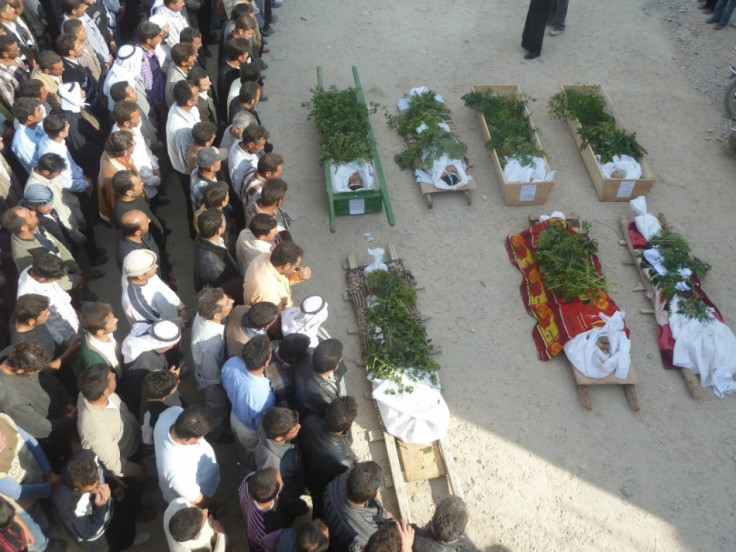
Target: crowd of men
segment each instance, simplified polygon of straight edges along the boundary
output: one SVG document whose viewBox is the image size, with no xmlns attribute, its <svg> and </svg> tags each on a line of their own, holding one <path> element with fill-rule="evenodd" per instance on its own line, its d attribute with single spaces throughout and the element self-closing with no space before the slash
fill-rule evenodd
<svg viewBox="0 0 736 552">
<path fill-rule="evenodd" d="M 462 550 L 467 514 L 463 501 L 453 497 L 440 501 L 431 523 L 423 530 L 395 521 L 376 498 L 384 476 L 375 461 L 359 462 L 350 445 L 357 404 L 345 389 L 341 342 L 316 338 L 283 323 L 296 310 L 290 287 L 311 278 L 311 269 L 303 264 L 304 250 L 292 240 L 289 218 L 282 209 L 289 187 L 281 177 L 285 158 L 274 151 L 256 106 L 263 100 L 266 38 L 275 32 L 277 0 L 68 0 L 0 0 L 0 115 L 3 119 L 0 169 L 0 550 L 66 550 L 66 540 L 49 538 L 50 523 L 59 522 L 73 542 L 84 551 L 118 551 L 143 544 L 151 537 L 135 525 L 156 518 L 155 506 L 141 497 L 159 491 L 167 504 L 162 528 L 170 551 L 225 551 L 228 539 L 247 537 L 251 551 L 398 551 Z M 159 211 L 179 192 L 187 203 L 186 218 L 194 248 L 194 287 L 199 296 L 192 316 L 179 295 L 176 276 L 166 245 L 171 232 Z M 248 471 L 238 490 L 244 525 L 239 534 L 226 535 L 219 521 L 220 464 L 210 441 L 230 445 Z M 113 253 L 120 275 L 119 304 L 101 303 L 87 282 L 106 276 L 100 269 Z M 180 378 L 190 374 L 196 381 L 199 399 L 188 405 L 179 391 Z M 102 224 L 116 229 L 116 242 L 102 244 L 95 232 Z M 115 311 L 125 315 L 131 330 L 121 341 Z M 181 332 L 188 329 L 191 366 L 186 365 Z"/>
</svg>

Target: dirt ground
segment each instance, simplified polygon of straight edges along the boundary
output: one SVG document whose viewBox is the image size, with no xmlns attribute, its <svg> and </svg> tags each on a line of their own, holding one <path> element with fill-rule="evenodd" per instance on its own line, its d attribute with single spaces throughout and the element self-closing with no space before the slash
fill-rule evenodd
<svg viewBox="0 0 736 552">
<path fill-rule="evenodd" d="M 735 202 L 733 155 L 717 139 L 724 125 L 721 96 L 736 35 L 731 27 L 717 33 L 706 26 L 694 0 L 571 1 L 567 31 L 558 37 L 546 37 L 541 59 L 525 62 L 519 42 L 528 3 L 516 0 L 464 0 L 380 3 L 285 0 L 275 35 L 270 39 L 266 91 L 271 99 L 259 108 L 276 150 L 286 158 L 285 177 L 291 188 L 285 209 L 294 217 L 293 236 L 307 251 L 304 263 L 314 269 L 312 282 L 299 286 L 298 297 L 319 293 L 329 302 L 328 332 L 344 342 L 349 389 L 361 404 L 355 445 L 365 459 L 371 454 L 388 469 L 379 444 L 368 445 L 365 432 L 379 428 L 370 400 L 369 386 L 355 360 L 361 355 L 357 338 L 346 331 L 355 324 L 352 308 L 342 300 L 345 281 L 342 262 L 350 252 L 364 257 L 368 247 L 393 245 L 420 283 L 419 308 L 429 317 L 428 334 L 441 349 L 443 393 L 453 415 L 448 438 L 471 513 L 467 534 L 480 550 L 566 550 L 709 551 L 734 549 L 736 500 L 730 486 L 736 469 L 735 398 L 718 399 L 707 389 L 700 400 L 692 400 L 679 374 L 662 369 L 656 343 L 656 327 L 651 316 L 638 313 L 649 301 L 633 289 L 639 279 L 619 241 L 618 217 L 631 214 L 627 203 L 600 203 L 567 127 L 547 115 L 546 102 L 564 84 L 603 84 L 629 128 L 636 131 L 658 180 L 647 200 L 651 211 L 665 213 L 670 225 L 687 237 L 695 254 L 714 265 L 704 287 L 732 327 L 736 318 L 736 292 L 731 273 L 736 253 L 725 234 Z M 533 323 L 519 299 L 520 274 L 508 261 L 502 240 L 524 228 L 528 213 L 574 212 L 592 223 L 592 235 L 600 241 L 600 258 L 620 307 L 627 312 L 641 412 L 630 412 L 621 389 L 592 389 L 593 411 L 585 411 L 580 405 L 565 361 L 539 362 L 530 336 Z M 458 193 L 438 195 L 430 211 L 409 172 L 399 170 L 392 158 L 403 145 L 379 112 L 372 119 L 397 221 L 392 229 L 383 213 L 339 218 L 337 234 L 329 233 L 324 180 L 316 131 L 300 104 L 308 99 L 321 64 L 327 85 L 351 86 L 351 64 L 358 67 L 367 98 L 394 112 L 396 101 L 411 87 L 425 85 L 440 93 L 453 111 L 458 134 L 467 143 L 477 185 L 469 207 Z M 505 207 L 475 116 L 459 99 L 473 83 L 518 85 L 537 100 L 530 108 L 552 167 L 557 171 L 556 186 L 544 207 Z M 225 477 L 220 493 L 227 505 L 225 524 L 236 551 L 248 549 L 235 495 L 240 474 L 235 446 L 218 447 Z M 176 204 L 163 212 L 182 238 L 173 245 L 182 296 L 194 311 L 190 248 Z M 423 525 L 432 515 L 433 500 L 448 492 L 439 483 L 412 486 L 412 520 Z M 160 536 L 146 550 L 162 550 Z M 385 490 L 386 503 L 394 508 L 390 489 Z M 196 399 L 189 380 L 184 391 Z M 149 527 L 158 533 L 160 518 Z"/>
</svg>

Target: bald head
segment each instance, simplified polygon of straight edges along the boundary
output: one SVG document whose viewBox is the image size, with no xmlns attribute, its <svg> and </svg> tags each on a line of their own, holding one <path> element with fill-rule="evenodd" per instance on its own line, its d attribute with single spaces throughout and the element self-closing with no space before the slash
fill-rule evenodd
<svg viewBox="0 0 736 552">
<path fill-rule="evenodd" d="M 125 212 L 121 217 L 120 222 L 120 228 L 124 236 L 131 238 L 139 238 L 145 234 L 148 233 L 150 220 L 146 214 L 138 209 Z"/>
</svg>

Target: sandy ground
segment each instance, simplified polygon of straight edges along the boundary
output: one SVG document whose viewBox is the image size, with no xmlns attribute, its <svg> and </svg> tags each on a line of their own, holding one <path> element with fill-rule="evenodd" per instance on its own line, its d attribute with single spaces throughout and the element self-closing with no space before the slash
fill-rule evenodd
<svg viewBox="0 0 736 552">
<path fill-rule="evenodd" d="M 691 399 L 678 373 L 664 371 L 659 360 L 654 320 L 638 310 L 650 306 L 646 298 L 632 290 L 639 280 L 619 240 L 618 217 L 631 214 L 626 203 L 600 203 L 566 125 L 547 116 L 546 101 L 563 84 L 602 83 L 624 119 L 646 148 L 658 181 L 648 198 L 651 211 L 665 213 L 670 225 L 687 236 L 696 254 L 714 265 L 704 286 L 731 326 L 736 318 L 736 295 L 731 270 L 736 252 L 724 234 L 736 199 L 733 158 L 716 139 L 724 123 L 718 87 L 725 85 L 735 30 L 711 31 L 693 2 L 653 0 L 572 1 L 565 34 L 546 38 L 541 59 L 526 62 L 519 45 L 527 4 L 516 0 L 466 0 L 377 3 L 286 0 L 271 45 L 266 85 L 270 100 L 259 108 L 276 150 L 284 155 L 290 192 L 285 209 L 294 217 L 293 236 L 307 251 L 304 262 L 314 269 L 313 281 L 301 285 L 297 295 L 322 294 L 329 303 L 328 331 L 345 343 L 349 390 L 361 401 L 356 447 L 366 459 L 370 453 L 387 468 L 380 444 L 368 445 L 364 434 L 379 427 L 369 397 L 369 386 L 355 360 L 360 356 L 358 340 L 346 330 L 355 324 L 352 308 L 342 298 L 345 282 L 342 262 L 350 252 L 365 257 L 367 248 L 393 243 L 422 286 L 418 307 L 429 316 L 428 334 L 441 349 L 443 393 L 453 414 L 448 438 L 471 513 L 467 533 L 480 550 L 607 550 L 668 551 L 733 550 L 736 535 L 734 494 L 728 486 L 736 469 L 735 398 L 718 399 L 708 390 L 700 401 Z M 323 66 L 326 84 L 350 86 L 352 64 L 358 66 L 366 96 L 393 112 L 396 100 L 412 87 L 425 84 L 441 94 L 453 111 L 459 135 L 468 145 L 478 187 L 468 207 L 459 194 L 438 195 L 430 211 L 409 173 L 400 171 L 391 158 L 403 145 L 379 112 L 372 119 L 396 217 L 396 227 L 390 228 L 383 213 L 338 219 L 338 233 L 330 234 L 318 137 L 302 106 L 316 82 L 315 66 Z M 520 273 L 508 263 L 502 240 L 524 228 L 528 213 L 575 212 L 592 223 L 592 235 L 599 240 L 601 260 L 632 333 L 632 359 L 638 378 L 639 413 L 630 412 L 621 389 L 592 389 L 593 411 L 580 407 L 565 361 L 539 362 L 530 335 L 533 323 L 519 300 Z M 474 115 L 459 100 L 472 83 L 515 84 L 539 100 L 530 107 L 552 168 L 558 171 L 556 185 L 544 207 L 506 208 Z M 240 474 L 235 447 L 217 447 L 226 477 L 220 491 L 227 504 L 225 524 L 236 551 L 247 549 L 235 493 Z M 432 515 L 433 500 L 448 493 L 443 484 L 412 486 L 412 520 L 423 525 Z M 182 295 L 193 310 L 190 245 L 182 231 L 173 251 Z M 163 212 L 175 229 L 180 211 L 176 204 Z M 104 290 L 117 295 L 114 275 Z M 146 550 L 162 550 L 160 537 Z M 393 508 L 391 489 L 384 490 L 386 502 Z M 362 235 L 368 231 L 375 239 L 369 245 Z M 196 399 L 188 380 L 184 391 Z"/>
</svg>

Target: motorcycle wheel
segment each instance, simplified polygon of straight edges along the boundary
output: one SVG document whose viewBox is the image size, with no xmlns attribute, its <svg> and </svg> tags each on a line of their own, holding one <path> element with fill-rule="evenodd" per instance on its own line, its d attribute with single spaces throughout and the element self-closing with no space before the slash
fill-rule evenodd
<svg viewBox="0 0 736 552">
<path fill-rule="evenodd" d="M 728 86 L 724 100 L 724 105 L 727 115 L 733 119 L 736 119 L 736 79 Z"/>
</svg>

